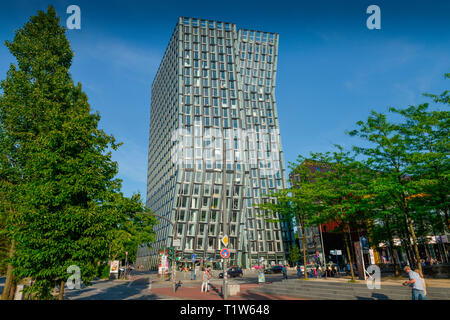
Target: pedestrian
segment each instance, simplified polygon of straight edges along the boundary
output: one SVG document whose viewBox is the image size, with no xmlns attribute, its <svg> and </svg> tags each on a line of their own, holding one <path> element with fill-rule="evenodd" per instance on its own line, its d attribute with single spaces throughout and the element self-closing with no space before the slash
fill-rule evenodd
<svg viewBox="0 0 450 320">
<path fill-rule="evenodd" d="M 209 293 L 210 289 L 210 280 L 212 277 L 211 270 L 208 266 L 207 270 L 208 274 L 207 281 L 207 290 Z"/>
<path fill-rule="evenodd" d="M 426 284 L 423 274 L 419 269 L 415 269 L 414 272 L 418 273 L 421 278 L 423 283 L 424 293 L 425 298 L 426 298 L 427 292 L 426 288 Z"/>
<path fill-rule="evenodd" d="M 336 277 L 337 273 L 337 270 L 335 265 L 333 265 L 332 268 L 331 273 L 332 271 L 332 276 L 335 277 Z"/>
<path fill-rule="evenodd" d="M 286 266 L 282 266 L 283 279 L 288 279 L 287 275 L 287 271 L 285 267 Z"/>
<path fill-rule="evenodd" d="M 301 269 L 299 264 L 297 264 L 297 276 L 300 277 L 301 277 Z"/>
<path fill-rule="evenodd" d="M 194 279 L 192 280 L 196 280 L 196 279 L 198 268 L 194 266 Z"/>
<path fill-rule="evenodd" d="M 412 300 L 426 300 L 425 293 L 425 282 L 423 278 L 420 274 L 416 272 L 411 270 L 410 266 L 405 266 L 404 271 L 408 274 L 409 278 L 409 281 L 406 281 L 402 284 L 405 286 L 410 286 L 412 289 Z"/>
<path fill-rule="evenodd" d="M 208 271 L 206 270 L 203 272 L 202 279 L 201 292 L 205 292 L 205 294 L 208 289 Z"/>
</svg>

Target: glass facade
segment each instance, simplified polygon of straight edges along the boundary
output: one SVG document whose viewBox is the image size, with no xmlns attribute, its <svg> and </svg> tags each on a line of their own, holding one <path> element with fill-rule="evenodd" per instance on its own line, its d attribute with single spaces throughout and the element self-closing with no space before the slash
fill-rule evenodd
<svg viewBox="0 0 450 320">
<path fill-rule="evenodd" d="M 271 199 L 266 194 L 286 187 L 284 162 L 279 130 L 275 96 L 275 87 L 278 53 L 278 34 L 248 30 L 237 30 L 235 24 L 181 17 L 174 31 L 152 86 L 147 185 L 147 206 L 154 212 L 171 220 L 175 226 L 161 219 L 155 230 L 158 238 L 151 248 L 144 245 L 139 246 L 137 264 L 149 269 L 157 267 L 157 251 L 171 245 L 174 234 L 181 240 L 182 261 L 190 262 L 194 253 L 197 260 L 219 262 L 220 240 L 224 232 L 229 236 L 230 263 L 248 267 L 258 264 L 258 258 L 263 257 L 266 263 L 285 263 L 285 241 L 289 241 L 290 232 L 281 222 L 269 222 L 254 205 Z M 225 214 L 222 204 L 225 197 Z"/>
</svg>

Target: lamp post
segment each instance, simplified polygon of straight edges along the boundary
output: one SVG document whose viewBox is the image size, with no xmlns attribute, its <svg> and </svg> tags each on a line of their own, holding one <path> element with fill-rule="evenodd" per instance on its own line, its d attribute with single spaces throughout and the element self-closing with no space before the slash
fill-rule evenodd
<svg viewBox="0 0 450 320">
<path fill-rule="evenodd" d="M 326 261 L 324 245 L 322 231 L 322 226 L 323 225 L 319 224 L 320 235 L 321 239 L 321 243 L 323 259 L 322 261 L 324 265 L 326 265 Z"/>
<path fill-rule="evenodd" d="M 222 143 L 223 147 L 222 152 L 223 150 L 222 165 L 222 203 L 222 215 L 223 233 L 222 237 L 227 235 L 227 228 L 226 205 L 226 152 L 225 135 L 225 131 L 222 126 Z M 223 279 L 222 292 L 224 300 L 228 300 L 227 280 L 226 263 L 227 265 L 226 259 L 222 257 L 223 263 Z M 221 170 L 217 169 L 214 171 L 218 172 Z"/>
<path fill-rule="evenodd" d="M 172 244 L 175 242 L 177 234 L 176 229 L 176 221 L 174 222 L 163 216 L 154 213 L 146 212 L 139 212 L 136 214 L 144 214 L 154 216 L 164 220 L 172 225 L 173 231 L 173 239 Z M 176 264 L 175 257 L 173 257 L 172 262 L 172 269 L 173 289 L 174 294 L 176 291 Z M 175 253 L 176 251 L 175 246 L 173 246 L 174 252 Z"/>
<path fill-rule="evenodd" d="M 224 235 L 228 235 L 228 229 L 226 211 L 226 206 L 227 202 L 226 195 L 226 153 L 225 134 L 225 130 L 226 129 L 222 128 L 223 149 L 223 164 L 222 162 L 223 170 L 223 175 L 222 179 L 223 185 L 223 191 L 222 189 L 223 195 L 222 207 L 223 209 L 223 229 Z M 223 270 L 223 289 L 224 287 L 223 294 L 224 300 L 228 300 L 227 274 L 226 270 L 227 268 L 227 261 L 228 260 L 224 259 Z"/>
</svg>

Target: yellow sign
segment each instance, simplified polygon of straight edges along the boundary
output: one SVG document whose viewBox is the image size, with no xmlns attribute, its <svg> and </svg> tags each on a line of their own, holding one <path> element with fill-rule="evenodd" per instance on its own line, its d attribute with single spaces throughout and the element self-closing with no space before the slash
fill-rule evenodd
<svg viewBox="0 0 450 320">
<path fill-rule="evenodd" d="M 223 242 L 224 246 L 228 246 L 229 240 L 228 236 L 226 234 L 222 239 L 222 244 Z"/>
</svg>

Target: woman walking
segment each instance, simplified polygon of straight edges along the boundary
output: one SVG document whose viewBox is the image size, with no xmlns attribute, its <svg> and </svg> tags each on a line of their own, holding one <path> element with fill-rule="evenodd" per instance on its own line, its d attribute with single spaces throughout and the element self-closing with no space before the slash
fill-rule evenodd
<svg viewBox="0 0 450 320">
<path fill-rule="evenodd" d="M 205 292 L 206 293 L 208 289 L 209 275 L 209 271 L 207 270 L 206 269 L 204 273 L 203 271 L 202 279 L 201 292 Z"/>
<path fill-rule="evenodd" d="M 207 271 L 208 274 L 207 279 L 207 292 L 211 291 L 210 290 L 210 280 L 212 277 L 211 270 L 208 266 Z"/>
</svg>

